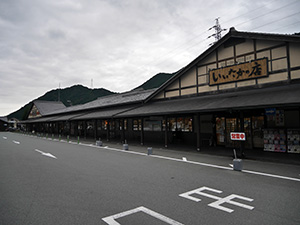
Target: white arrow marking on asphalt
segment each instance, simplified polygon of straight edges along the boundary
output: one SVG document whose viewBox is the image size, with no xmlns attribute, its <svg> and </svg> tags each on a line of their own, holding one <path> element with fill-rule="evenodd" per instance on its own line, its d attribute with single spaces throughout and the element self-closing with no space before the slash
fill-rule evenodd
<svg viewBox="0 0 300 225">
<path fill-rule="evenodd" d="M 37 149 L 35 149 L 35 151 L 40 153 L 45 156 L 46 156 L 57 159 L 57 157 L 56 157 L 50 153 L 46 153 Z"/>
<path fill-rule="evenodd" d="M 20 144 L 20 142 L 13 140 L 13 143 L 18 144 Z"/>
<path fill-rule="evenodd" d="M 6 140 L 8 138 L 4 136 L 2 136 L 4 137 L 2 138 Z"/>
</svg>

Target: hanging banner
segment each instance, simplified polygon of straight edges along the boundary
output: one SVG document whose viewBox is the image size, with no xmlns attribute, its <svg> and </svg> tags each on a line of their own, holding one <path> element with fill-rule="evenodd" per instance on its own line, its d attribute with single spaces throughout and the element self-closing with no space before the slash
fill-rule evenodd
<svg viewBox="0 0 300 225">
<path fill-rule="evenodd" d="M 249 62 L 221 68 L 217 69 L 210 70 L 209 73 L 209 85 L 214 85 L 233 82 L 251 79 L 265 77 L 269 76 L 268 75 L 267 57 L 266 58 L 260 59 Z"/>
</svg>

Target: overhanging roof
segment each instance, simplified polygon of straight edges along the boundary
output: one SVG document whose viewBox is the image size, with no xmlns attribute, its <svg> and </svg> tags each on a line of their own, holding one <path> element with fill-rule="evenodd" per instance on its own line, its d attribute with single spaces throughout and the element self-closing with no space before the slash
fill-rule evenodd
<svg viewBox="0 0 300 225">
<path fill-rule="evenodd" d="M 97 111 L 88 113 L 77 117 L 72 118 L 71 120 L 81 120 L 98 119 L 102 119 L 111 118 L 116 115 L 120 113 L 125 112 L 133 108 L 133 106 L 123 106 L 125 107 L 111 108 L 105 109 L 101 109 Z"/>
<path fill-rule="evenodd" d="M 117 117 L 127 117 L 142 116 L 163 115 L 202 112 L 207 112 L 246 109 L 273 107 L 300 105 L 300 84 L 291 84 L 289 85 L 259 89 L 259 88 L 248 90 L 219 94 L 202 96 L 185 98 L 163 101 L 149 102 L 141 107 L 119 114 Z"/>
<path fill-rule="evenodd" d="M 82 113 L 93 110 L 110 107 L 116 107 L 121 105 L 125 105 L 139 103 L 143 102 L 146 98 L 152 94 L 156 89 L 152 89 L 148 90 L 135 90 L 123 93 L 115 94 L 102 97 L 99 98 L 95 100 L 81 105 L 77 105 L 54 111 L 50 114 L 55 115 L 69 113 L 73 113 L 81 111 Z"/>
</svg>

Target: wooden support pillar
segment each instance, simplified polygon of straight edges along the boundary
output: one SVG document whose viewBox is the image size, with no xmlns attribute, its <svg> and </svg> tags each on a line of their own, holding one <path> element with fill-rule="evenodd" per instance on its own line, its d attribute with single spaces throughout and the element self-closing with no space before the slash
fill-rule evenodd
<svg viewBox="0 0 300 225">
<path fill-rule="evenodd" d="M 125 119 L 122 119 L 122 143 L 125 143 L 125 138 L 126 140 L 125 135 Z"/>
<path fill-rule="evenodd" d="M 87 121 L 85 120 L 84 119 L 83 124 L 84 138 L 85 140 L 87 136 Z"/>
<path fill-rule="evenodd" d="M 144 118 L 141 118 L 141 144 L 143 147 L 144 143 Z"/>
<path fill-rule="evenodd" d="M 244 114 L 241 110 L 240 112 L 240 131 L 243 132 L 244 132 Z M 245 141 L 240 141 L 241 143 L 240 142 L 241 157 L 244 158 L 245 154 Z M 247 136 L 246 138 L 248 138 Z"/>
<path fill-rule="evenodd" d="M 107 141 L 109 141 L 110 137 L 110 122 L 112 121 L 108 120 L 107 121 Z"/>
<path fill-rule="evenodd" d="M 78 135 L 78 121 L 74 121 L 74 137 L 77 137 Z"/>
<path fill-rule="evenodd" d="M 164 119 L 165 119 L 165 130 L 164 134 L 165 138 L 165 148 L 168 148 L 168 118 L 166 115 Z"/>
<path fill-rule="evenodd" d="M 56 128 L 57 131 L 57 133 L 59 136 L 60 132 L 59 122 L 56 122 L 57 130 Z"/>
<path fill-rule="evenodd" d="M 94 139 L 96 140 L 98 135 L 97 134 L 97 128 L 98 128 L 97 124 L 97 120 L 95 118 L 94 123 Z"/>
<path fill-rule="evenodd" d="M 201 149 L 201 124 L 200 115 L 201 114 L 197 113 L 196 120 L 196 126 L 197 132 L 196 130 L 197 140 L 197 151 L 200 151 Z"/>
</svg>

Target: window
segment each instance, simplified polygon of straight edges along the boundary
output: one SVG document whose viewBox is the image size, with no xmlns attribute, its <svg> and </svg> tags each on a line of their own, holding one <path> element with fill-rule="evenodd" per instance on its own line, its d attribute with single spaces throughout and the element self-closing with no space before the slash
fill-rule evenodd
<svg viewBox="0 0 300 225">
<path fill-rule="evenodd" d="M 144 123 L 144 131 L 161 131 L 161 121 L 159 120 L 146 120 Z"/>
<path fill-rule="evenodd" d="M 108 122 L 107 120 L 102 120 L 102 130 L 107 130 Z"/>
<path fill-rule="evenodd" d="M 133 122 L 133 130 L 136 131 L 141 131 L 141 119 L 134 119 Z"/>
<path fill-rule="evenodd" d="M 123 130 L 123 127 L 121 126 L 124 126 L 124 131 L 125 130 L 127 130 L 127 119 L 123 120 L 120 120 L 119 123 L 119 130 Z M 124 123 L 124 125 L 122 124 Z"/>
<path fill-rule="evenodd" d="M 172 118 L 168 119 L 168 130 L 171 131 L 177 131 L 188 132 L 192 132 L 193 130 L 193 124 L 192 117 L 179 117 L 177 118 Z"/>
</svg>

